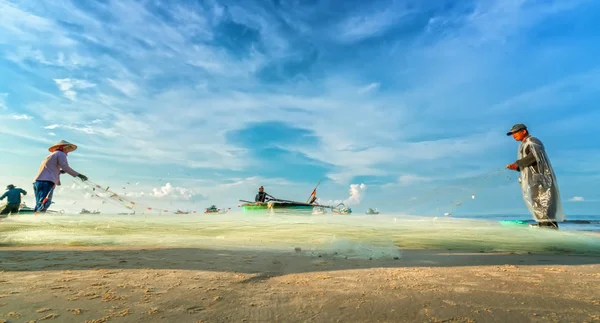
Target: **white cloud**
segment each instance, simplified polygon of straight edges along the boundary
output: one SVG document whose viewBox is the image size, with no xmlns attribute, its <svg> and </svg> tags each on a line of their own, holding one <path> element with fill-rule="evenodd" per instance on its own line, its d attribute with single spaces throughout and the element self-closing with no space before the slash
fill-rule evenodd
<svg viewBox="0 0 600 323">
<path fill-rule="evenodd" d="M 182 196 L 188 198 L 192 196 L 193 196 L 193 192 L 189 192 L 187 189 L 179 187 L 174 187 L 169 183 L 168 183 L 163 186 L 159 188 L 154 188 L 152 194 L 152 196 L 159 197 L 178 196 Z"/>
<path fill-rule="evenodd" d="M 100 134 L 109 137 L 115 137 L 120 135 L 111 129 L 99 127 L 95 127 L 91 125 L 75 126 L 77 125 L 67 125 L 52 124 L 44 127 L 44 129 L 50 130 L 59 129 L 65 129 L 83 133 L 91 135 L 95 135 Z M 94 124 L 94 122 L 91 123 Z"/>
<path fill-rule="evenodd" d="M 350 197 L 343 201 L 347 205 L 359 205 L 362 200 L 363 199 L 366 192 L 367 186 L 364 184 L 351 184 L 350 187 L 349 194 L 350 192 Z"/>
<path fill-rule="evenodd" d="M 36 49 L 30 46 L 20 46 L 13 51 L 7 54 L 6 57 L 9 61 L 19 64 L 22 68 L 29 69 L 29 67 L 24 63 L 33 62 L 44 65 L 55 67 L 61 67 L 70 70 L 78 69 L 84 67 L 90 67 L 94 66 L 93 60 L 81 56 L 76 53 L 66 54 L 62 52 L 56 53 L 49 53 L 45 54 L 41 49 Z"/>
<path fill-rule="evenodd" d="M 349 190 L 349 197 L 343 200 L 342 199 L 325 201 L 319 197 L 317 200 L 318 203 L 324 205 L 337 205 L 341 203 L 345 204 L 347 206 L 354 206 L 359 205 L 364 198 L 366 193 L 367 187 L 366 185 L 361 183 L 362 184 L 351 184 Z"/>
<path fill-rule="evenodd" d="M 475 157 L 481 168 L 496 165 L 479 161 L 502 148 L 507 139 L 491 125 L 505 122 L 524 109 L 543 106 L 548 102 L 570 103 L 573 96 L 557 96 L 553 90 L 587 82 L 584 91 L 594 94 L 596 74 L 574 79 L 566 77 L 555 87 L 538 86 L 529 80 L 515 90 L 506 61 L 517 61 L 526 68 L 529 57 L 534 63 L 539 46 L 516 47 L 525 43 L 523 28 L 549 16 L 556 4 L 546 6 L 521 2 L 477 4 L 476 11 L 428 10 L 430 5 L 415 4 L 414 11 L 441 13 L 430 20 L 429 32 L 409 38 L 411 33 L 398 32 L 409 39 L 391 37 L 370 50 L 367 45 L 354 52 L 353 43 L 380 35 L 414 21 L 401 2 L 383 10 L 368 2 L 348 16 L 331 23 L 337 28 L 328 28 L 343 45 L 346 56 L 331 66 L 320 60 L 334 46 L 328 33 L 309 20 L 317 6 L 310 6 L 284 12 L 262 8 L 255 3 L 243 2 L 231 6 L 163 3 L 160 8 L 173 14 L 168 23 L 142 2 L 96 2 L 87 10 L 68 1 L 53 2 L 43 6 L 29 0 L 9 4 L 0 0 L 0 44 L 10 44 L 13 50 L 6 54 L 9 60 L 30 68 L 33 73 L 19 73 L 23 79 L 12 78 L 14 84 L 40 84 L 53 78 L 65 98 L 38 90 L 25 100 L 23 115 L 32 116 L 39 129 L 23 135 L 37 140 L 55 133 L 38 134 L 34 131 L 69 133 L 81 146 L 77 155 L 91 163 L 120 162 L 256 172 L 262 166 L 249 149 L 237 147 L 227 140 L 227 132 L 246 127 L 248 123 L 266 121 L 283 122 L 309 130 L 318 139 L 314 145 L 280 144 L 281 148 L 305 155 L 328 166 L 328 177 L 346 186 L 357 176 L 372 175 L 399 176 L 396 185 L 415 185 L 427 181 L 429 174 L 418 169 L 404 169 L 409 165 L 430 168 L 441 161 L 446 165 L 461 165 Z M 216 37 L 226 40 L 217 27 L 228 18 L 247 30 L 245 37 L 257 32 L 246 48 L 233 51 L 214 45 Z M 297 39 L 305 40 L 318 55 L 319 76 L 303 71 L 277 82 L 267 82 L 271 72 L 286 76 L 296 59 L 303 63 L 307 49 L 304 42 Z M 237 180 L 213 184 L 222 192 L 257 186 L 264 178 L 251 178 L 245 173 Z M 289 28 L 281 28 L 281 17 L 300 34 L 290 34 Z M 528 54 L 516 60 L 511 49 L 525 50 Z M 493 113 L 495 118 L 482 118 L 484 113 Z M 58 24 L 56 16 L 70 25 Z M 109 50 L 97 53 L 98 45 Z M 238 34 L 235 44 L 244 43 Z M 80 93 L 93 87 L 88 96 Z M 97 16 L 110 16 L 107 22 Z M 37 121 L 48 126 L 42 130 Z M 465 122 L 473 127 L 465 131 Z M 86 32 L 73 32 L 72 27 Z"/>
<path fill-rule="evenodd" d="M 360 94 L 364 94 L 372 92 L 378 89 L 380 85 L 380 83 L 371 83 L 359 89 L 358 92 Z"/>
<path fill-rule="evenodd" d="M 139 90 L 139 89 L 133 82 L 125 80 L 114 80 L 109 78 L 108 81 L 110 85 L 124 94 L 130 96 L 135 95 Z"/>
<path fill-rule="evenodd" d="M 96 85 L 85 80 L 82 80 L 67 78 L 63 79 L 54 79 L 54 80 L 61 91 L 63 92 L 64 96 L 73 101 L 77 99 L 77 90 L 83 90 L 94 87 Z"/>
<path fill-rule="evenodd" d="M 333 39 L 344 42 L 354 42 L 380 35 L 399 23 L 410 11 L 409 11 L 403 7 L 397 6 L 396 7 L 394 2 L 391 7 L 383 9 L 377 7 L 372 14 L 364 14 L 367 9 L 361 8 L 359 13 L 345 20 L 336 28 L 336 34 L 332 35 Z"/>
<path fill-rule="evenodd" d="M 571 198 L 567 201 L 574 202 L 581 202 L 585 201 L 584 197 L 579 196 L 575 196 Z"/>
<path fill-rule="evenodd" d="M 7 115 L 0 115 L 0 119 L 9 120 L 32 120 L 33 118 L 33 117 L 26 114 L 11 114 Z"/>
</svg>

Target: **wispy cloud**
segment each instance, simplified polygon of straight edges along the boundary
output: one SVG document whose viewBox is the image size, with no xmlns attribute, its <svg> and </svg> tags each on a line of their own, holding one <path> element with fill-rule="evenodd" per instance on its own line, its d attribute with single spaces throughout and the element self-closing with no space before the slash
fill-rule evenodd
<svg viewBox="0 0 600 323">
<path fill-rule="evenodd" d="M 371 83 L 359 89 L 358 92 L 360 94 L 364 94 L 375 91 L 375 90 L 379 88 L 380 84 L 378 83 Z"/>
<path fill-rule="evenodd" d="M 372 37 L 380 35 L 399 23 L 403 17 L 404 17 L 411 12 L 403 7 L 393 4 L 395 5 L 383 9 L 378 7 L 370 13 L 365 13 L 365 9 L 363 8 L 362 12 L 348 18 L 341 22 L 336 29 L 336 34 L 332 37 L 336 40 L 344 42 L 351 42 L 360 41 Z"/>
<path fill-rule="evenodd" d="M 31 62 L 54 67 L 60 67 L 71 70 L 86 67 L 94 66 L 93 60 L 80 56 L 76 53 L 66 54 L 62 52 L 55 54 L 49 54 L 53 56 L 47 57 L 42 50 L 27 46 L 25 46 L 16 48 L 13 52 L 9 52 L 6 56 L 7 59 L 16 63 L 25 68 L 29 68 L 23 64 Z"/>
<path fill-rule="evenodd" d="M 567 201 L 572 202 L 583 202 L 585 201 L 584 197 L 579 196 L 575 196 L 571 198 Z"/>
<path fill-rule="evenodd" d="M 119 91 L 126 95 L 131 96 L 135 94 L 139 91 L 139 89 L 133 82 L 125 80 L 114 80 L 109 78 L 108 80 L 109 84 Z"/>
<path fill-rule="evenodd" d="M 502 135 L 517 120 L 531 120 L 541 136 L 551 135 L 553 125 L 577 134 L 594 129 L 593 102 L 598 89 L 597 41 L 563 21 L 568 14 L 590 15 L 598 5 L 591 1 L 552 3 L 466 1 L 452 6 L 437 2 L 356 2 L 334 12 L 324 3 L 293 2 L 274 4 L 250 0 L 225 6 L 216 2 L 90 2 L 83 6 L 75 1 L 52 2 L 41 6 L 34 0 L 11 2 L 0 0 L 0 68 L 3 72 L 0 129 L 15 139 L 42 144 L 54 135 L 76 142 L 80 148 L 76 155 L 90 165 L 142 165 L 164 169 L 172 167 L 200 170 L 212 181 L 212 171 L 226 172 L 227 180 L 211 183 L 216 191 L 250 194 L 244 190 L 272 180 L 273 186 L 294 187 L 287 170 L 266 178 L 265 165 L 283 165 L 290 162 L 253 154 L 253 149 L 227 139 L 227 134 L 258 122 L 288 125 L 303 129 L 316 140 L 308 146 L 292 140 L 274 146 L 311 163 L 327 165 L 327 177 L 342 191 L 359 176 L 379 176 L 402 188 L 430 184 L 442 177 L 494 168 L 514 157 L 515 144 Z M 548 144 L 559 148 L 573 143 L 550 137 Z M 551 35 L 554 22 L 565 36 L 555 41 Z M 558 161 L 570 156 L 565 152 L 554 158 Z M 551 65 L 562 66 L 559 70 L 546 68 Z"/>
<path fill-rule="evenodd" d="M 33 118 L 34 117 L 24 114 L 12 114 L 8 115 L 0 115 L 0 119 L 19 120 L 32 120 Z"/>
<path fill-rule="evenodd" d="M 63 92 L 64 96 L 73 101 L 77 99 L 77 90 L 83 90 L 94 87 L 96 85 L 85 80 L 82 80 L 67 78 L 63 79 L 54 79 L 54 80 L 61 91 Z"/>
<path fill-rule="evenodd" d="M 114 132 L 112 129 L 107 129 L 99 127 L 95 127 L 91 125 L 75 126 L 77 125 L 68 125 L 52 124 L 44 127 L 44 129 L 50 130 L 61 129 L 65 129 L 92 135 L 100 134 L 105 136 L 112 137 L 119 136 L 119 134 Z"/>
</svg>

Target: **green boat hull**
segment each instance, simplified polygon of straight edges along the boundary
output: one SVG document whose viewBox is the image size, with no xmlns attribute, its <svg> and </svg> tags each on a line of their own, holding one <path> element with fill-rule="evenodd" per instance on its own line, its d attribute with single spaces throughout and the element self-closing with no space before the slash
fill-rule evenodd
<svg viewBox="0 0 600 323">
<path fill-rule="evenodd" d="M 303 212 L 312 212 L 314 206 L 309 204 L 281 203 L 264 203 L 260 204 L 245 204 L 241 206 L 244 212 L 262 212 L 275 210 L 278 211 Z"/>
<path fill-rule="evenodd" d="M 501 225 L 516 226 L 528 226 L 530 223 L 526 221 L 520 220 L 501 220 L 503 221 L 499 221 Z"/>
</svg>

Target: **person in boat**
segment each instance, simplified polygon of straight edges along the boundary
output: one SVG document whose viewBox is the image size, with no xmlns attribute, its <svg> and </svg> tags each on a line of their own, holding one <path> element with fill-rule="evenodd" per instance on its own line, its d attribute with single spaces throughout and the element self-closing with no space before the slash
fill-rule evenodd
<svg viewBox="0 0 600 323">
<path fill-rule="evenodd" d="M 255 197 L 255 202 L 258 203 L 263 203 L 269 199 L 273 198 L 272 196 L 265 192 L 264 191 L 264 187 L 262 186 L 260 186 L 258 192 Z"/>
<path fill-rule="evenodd" d="M 67 159 L 68 154 L 76 150 L 77 146 L 62 139 L 61 141 L 48 148 L 50 154 L 42 161 L 37 175 L 34 180 L 34 192 L 36 200 L 36 205 L 33 212 L 45 212 L 52 202 L 54 188 L 61 185 L 60 179 L 60 175 L 66 173 L 74 177 L 77 177 L 84 181 L 88 179 L 86 176 L 72 169 L 69 165 Z"/>
<path fill-rule="evenodd" d="M 0 201 L 7 198 L 7 204 L 5 208 L 0 212 L 0 215 L 17 214 L 19 211 L 21 203 L 21 195 L 27 195 L 26 191 L 20 188 L 15 187 L 13 184 L 9 184 L 6 188 L 7 192 L 6 192 L 0 197 Z"/>
<path fill-rule="evenodd" d="M 513 163 L 506 166 L 508 169 L 520 172 L 520 183 L 524 200 L 530 212 L 533 216 L 539 227 L 553 228 L 558 229 L 558 222 L 562 222 L 566 219 L 562 206 L 558 185 L 555 174 L 543 144 L 538 138 L 531 136 L 527 128 L 524 124 L 515 124 L 506 135 L 513 137 L 517 141 L 521 142 L 518 149 L 517 160 Z"/>
</svg>

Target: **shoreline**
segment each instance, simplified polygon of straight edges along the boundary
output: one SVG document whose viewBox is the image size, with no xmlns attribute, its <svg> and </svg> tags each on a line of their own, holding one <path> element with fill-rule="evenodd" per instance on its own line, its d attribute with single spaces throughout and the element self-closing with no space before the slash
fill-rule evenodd
<svg viewBox="0 0 600 323">
<path fill-rule="evenodd" d="M 109 246 L 93 247 L 28 247 L 0 247 L 1 290 L 0 295 L 0 321 L 15 322 L 38 320 L 62 322 L 124 322 L 133 321 L 156 322 L 234 322 L 269 321 L 292 322 L 440 322 L 484 322 L 517 321 L 521 322 L 592 321 L 600 319 L 598 311 L 600 292 L 592 286 L 600 286 L 600 258 L 596 256 L 582 256 L 559 254 L 521 254 L 436 250 L 402 250 L 400 259 L 347 259 L 332 254 L 313 256 L 294 251 L 243 250 Z"/>
</svg>

